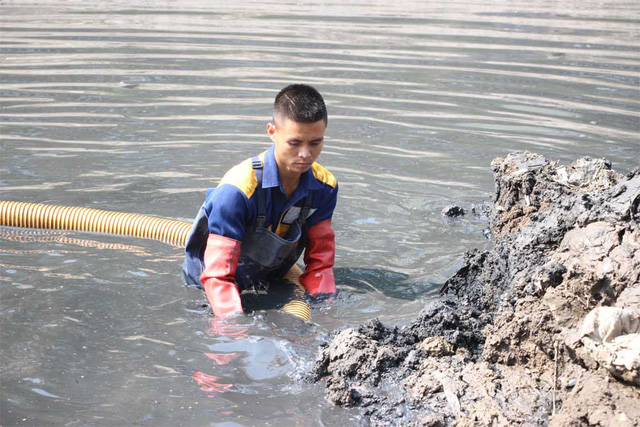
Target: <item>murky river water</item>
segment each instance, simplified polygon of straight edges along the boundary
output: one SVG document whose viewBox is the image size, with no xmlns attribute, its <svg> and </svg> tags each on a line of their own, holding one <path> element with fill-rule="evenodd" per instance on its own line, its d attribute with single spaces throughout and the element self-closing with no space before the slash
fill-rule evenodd
<svg viewBox="0 0 640 427">
<path fill-rule="evenodd" d="M 468 210 L 489 201 L 493 188 L 490 161 L 511 151 L 528 149 L 568 163 L 583 154 L 609 158 L 617 170 L 627 171 L 639 164 L 639 2 L 627 1 L 374 2 L 266 2 L 247 4 L 197 1 L 1 1 L 2 199 L 80 206 L 155 215 L 191 221 L 205 194 L 229 167 L 269 146 L 265 131 L 274 94 L 289 82 L 313 83 L 325 95 L 330 115 L 328 138 L 320 162 L 334 172 L 342 186 L 334 223 L 337 234 L 337 275 L 342 298 L 313 308 L 313 324 L 307 325 L 278 312 L 264 311 L 228 321 L 213 321 L 201 292 L 180 285 L 181 250 L 158 242 L 71 232 L 1 229 L 1 425 L 347 425 L 358 423 L 358 412 L 333 407 L 324 401 L 322 388 L 295 380 L 314 356 L 317 344 L 328 331 L 375 317 L 396 323 L 408 322 L 432 296 L 466 249 L 490 245 L 481 232 L 487 226 L 482 215 L 450 220 L 439 215 L 445 205 L 456 203 Z"/>
</svg>

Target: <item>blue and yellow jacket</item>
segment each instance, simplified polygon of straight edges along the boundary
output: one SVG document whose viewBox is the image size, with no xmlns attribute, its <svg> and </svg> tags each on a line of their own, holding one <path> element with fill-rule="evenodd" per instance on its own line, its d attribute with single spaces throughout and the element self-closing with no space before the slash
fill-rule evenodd
<svg viewBox="0 0 640 427">
<path fill-rule="evenodd" d="M 313 191 L 311 210 L 307 222 L 307 229 L 321 221 L 331 218 L 337 202 L 338 184 L 333 174 L 317 163 L 313 163 L 312 167 L 301 175 L 300 182 L 292 197 L 288 201 L 280 179 L 272 145 L 266 152 L 261 153 L 259 157 L 263 162 L 263 171 L 262 188 L 275 188 L 266 192 L 266 226 L 280 236 L 284 237 L 292 223 L 296 220 L 309 192 Z M 223 236 L 242 242 L 246 227 L 255 225 L 258 211 L 256 192 L 258 183 L 251 159 L 247 159 L 229 170 L 222 179 L 217 188 L 208 190 L 203 208 L 208 216 L 209 233 Z"/>
</svg>

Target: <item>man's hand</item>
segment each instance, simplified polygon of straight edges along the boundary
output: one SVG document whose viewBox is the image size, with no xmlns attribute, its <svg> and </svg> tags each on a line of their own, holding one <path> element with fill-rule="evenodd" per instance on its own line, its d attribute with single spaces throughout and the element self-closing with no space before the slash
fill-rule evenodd
<svg viewBox="0 0 640 427">
<path fill-rule="evenodd" d="M 241 243 L 233 239 L 211 233 L 208 238 L 204 257 L 205 269 L 200 278 L 208 300 L 213 310 L 215 316 L 222 316 L 231 313 L 243 313 L 239 290 L 235 282 L 235 275 L 240 254 Z"/>
<path fill-rule="evenodd" d="M 232 314 L 241 314 L 244 312 L 242 307 L 240 295 L 236 283 L 214 279 L 208 279 L 204 285 L 205 292 L 216 317 Z"/>
<path fill-rule="evenodd" d="M 331 220 L 327 219 L 319 222 L 308 229 L 308 242 L 305 251 L 304 259 L 306 267 L 304 273 L 300 277 L 300 282 L 311 296 L 315 297 L 319 294 L 335 294 L 336 290 L 333 269 L 335 254 L 335 234 L 331 226 Z"/>
</svg>

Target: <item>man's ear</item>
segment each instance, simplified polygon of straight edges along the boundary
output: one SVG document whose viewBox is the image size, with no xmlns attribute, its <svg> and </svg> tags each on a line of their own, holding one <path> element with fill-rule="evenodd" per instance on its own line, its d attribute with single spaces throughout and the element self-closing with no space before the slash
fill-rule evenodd
<svg viewBox="0 0 640 427">
<path fill-rule="evenodd" d="M 275 141 L 275 137 L 276 129 L 275 124 L 269 123 L 267 125 L 267 133 L 270 138 L 274 143 Z"/>
</svg>

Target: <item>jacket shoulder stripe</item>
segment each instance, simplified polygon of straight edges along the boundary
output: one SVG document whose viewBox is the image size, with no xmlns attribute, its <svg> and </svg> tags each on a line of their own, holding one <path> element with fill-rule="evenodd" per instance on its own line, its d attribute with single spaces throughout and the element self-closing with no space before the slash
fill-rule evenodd
<svg viewBox="0 0 640 427">
<path fill-rule="evenodd" d="M 325 168 L 317 163 L 314 162 L 312 166 L 313 173 L 315 178 L 321 182 L 328 185 L 334 189 L 337 185 L 337 181 L 334 175 Z"/>
<path fill-rule="evenodd" d="M 257 179 L 253 169 L 251 159 L 247 159 L 241 163 L 231 168 L 223 177 L 219 185 L 228 184 L 235 186 L 245 194 L 247 198 L 251 197 L 257 187 Z"/>
</svg>

